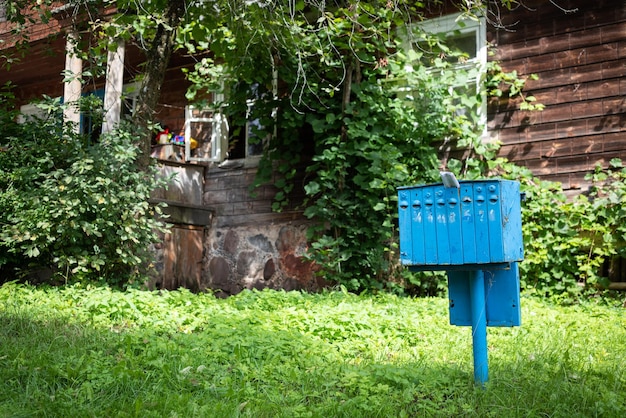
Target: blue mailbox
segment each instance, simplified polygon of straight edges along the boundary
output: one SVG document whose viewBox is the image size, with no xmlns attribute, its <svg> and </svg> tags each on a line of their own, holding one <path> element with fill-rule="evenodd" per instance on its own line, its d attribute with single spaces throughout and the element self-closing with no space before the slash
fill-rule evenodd
<svg viewBox="0 0 626 418">
<path fill-rule="evenodd" d="M 448 279 L 450 324 L 461 326 L 472 326 L 475 381 L 485 383 L 488 375 L 487 360 L 486 326 L 520 326 L 521 320 L 518 262 L 523 260 L 523 240 L 522 236 L 520 187 L 518 182 L 500 179 L 458 182 L 451 173 L 442 173 L 443 183 L 437 184 L 403 187 L 398 189 L 399 230 L 400 238 L 400 262 L 413 271 L 436 270 L 447 270 Z"/>
</svg>

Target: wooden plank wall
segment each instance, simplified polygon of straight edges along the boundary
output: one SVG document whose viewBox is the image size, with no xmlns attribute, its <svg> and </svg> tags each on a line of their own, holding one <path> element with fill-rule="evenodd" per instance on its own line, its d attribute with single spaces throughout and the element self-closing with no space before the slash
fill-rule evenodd
<svg viewBox="0 0 626 418">
<path fill-rule="evenodd" d="M 526 90 L 546 106 L 542 113 L 515 110 L 518 104 L 504 100 L 490 103 L 488 116 L 491 135 L 502 142 L 501 155 L 529 168 L 542 178 L 561 182 L 564 188 L 571 193 L 583 192 L 589 187 L 584 177 L 598 162 L 605 167 L 612 158 L 626 159 L 626 2 L 622 0 L 558 0 L 554 2 L 538 1 L 523 1 L 524 5 L 510 12 L 496 11 L 504 28 L 496 29 L 491 25 L 488 38 L 496 47 L 495 59 L 500 61 L 506 71 L 517 70 L 522 77 L 535 73 L 540 79 L 527 81 Z M 496 13 L 490 17 L 495 20 Z"/>
<path fill-rule="evenodd" d="M 304 169 L 298 171 L 296 178 L 292 180 L 295 186 L 289 196 L 289 205 L 280 212 L 273 212 L 272 205 L 278 189 L 272 184 L 281 177 L 276 173 L 270 182 L 255 189 L 251 192 L 250 187 L 253 183 L 257 172 L 257 165 L 251 161 L 239 168 L 225 169 L 210 166 L 206 171 L 203 204 L 215 210 L 214 227 L 221 228 L 268 224 L 304 220 L 301 205 L 304 199 L 304 191 L 301 186 L 305 174 Z"/>
</svg>

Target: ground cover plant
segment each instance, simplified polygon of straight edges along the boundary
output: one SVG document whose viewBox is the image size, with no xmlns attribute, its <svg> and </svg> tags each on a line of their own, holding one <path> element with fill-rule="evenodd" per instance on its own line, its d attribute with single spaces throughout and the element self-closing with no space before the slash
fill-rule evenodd
<svg viewBox="0 0 626 418">
<path fill-rule="evenodd" d="M 449 326 L 446 298 L 403 298 L 388 294 L 358 296 L 344 291 L 329 291 L 321 294 L 269 291 L 247 291 L 227 299 L 218 299 L 210 294 L 193 294 L 187 291 L 151 292 L 136 290 L 116 291 L 100 287 L 75 286 L 48 288 L 9 283 L 0 286 L 0 416 L 189 417 L 417 417 L 422 416 L 527 417 L 626 416 L 626 361 L 626 317 L 621 307 L 588 303 L 565 307 L 550 305 L 536 298 L 522 299 L 523 327 L 489 330 L 490 380 L 484 391 L 473 384 L 470 329 Z"/>
</svg>

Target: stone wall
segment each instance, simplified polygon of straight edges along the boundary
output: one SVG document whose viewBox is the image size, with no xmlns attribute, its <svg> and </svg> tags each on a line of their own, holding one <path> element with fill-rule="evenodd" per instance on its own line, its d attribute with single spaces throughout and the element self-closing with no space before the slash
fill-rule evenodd
<svg viewBox="0 0 626 418">
<path fill-rule="evenodd" d="M 234 227 L 226 227 L 211 229 L 206 244 L 206 263 L 204 276 L 208 288 L 216 290 L 223 295 L 235 294 L 244 289 L 261 289 L 266 288 L 290 290 L 300 289 L 316 290 L 324 285 L 323 281 L 315 276 L 315 266 L 306 260 L 305 253 L 307 248 L 306 237 L 306 224 L 297 222 L 279 224 L 253 225 Z"/>
<path fill-rule="evenodd" d="M 242 167 L 229 170 L 210 168 L 206 171 L 203 205 L 214 210 L 214 216 L 205 245 L 203 280 L 207 287 L 218 291 L 225 295 L 235 294 L 244 289 L 256 289 L 269 288 L 289 290 L 299 289 L 316 290 L 325 285 L 324 281 L 316 276 L 314 265 L 306 260 L 305 254 L 307 249 L 306 231 L 309 223 L 298 208 L 303 195 L 297 187 L 291 198 L 290 205 L 280 213 L 272 212 L 271 206 L 276 189 L 270 185 L 262 186 L 251 193 L 250 188 L 256 173 L 256 167 L 247 160 Z"/>
<path fill-rule="evenodd" d="M 290 205 L 280 213 L 273 212 L 271 207 L 276 189 L 271 185 L 262 186 L 251 193 L 250 186 L 254 180 L 256 169 L 254 161 L 242 160 L 234 168 L 229 169 L 168 161 L 162 161 L 161 174 L 170 179 L 168 187 L 156 190 L 152 197 L 153 202 L 167 202 L 166 220 L 170 225 L 170 232 L 163 237 L 163 242 L 155 246 L 156 260 L 156 275 L 150 283 L 156 288 L 175 289 L 179 287 L 186 287 L 193 291 L 213 290 L 220 296 L 232 295 L 246 289 L 318 290 L 327 284 L 316 273 L 315 265 L 306 259 L 307 245 L 306 233 L 310 221 L 305 218 L 298 206 L 302 201 L 302 192 L 297 188 L 291 196 Z"/>
</svg>

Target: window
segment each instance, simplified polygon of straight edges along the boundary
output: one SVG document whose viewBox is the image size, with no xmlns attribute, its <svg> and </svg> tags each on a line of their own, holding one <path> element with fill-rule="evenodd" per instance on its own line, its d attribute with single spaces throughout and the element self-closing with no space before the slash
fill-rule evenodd
<svg viewBox="0 0 626 418">
<path fill-rule="evenodd" d="M 461 14 L 453 14 L 437 18 L 426 20 L 418 25 L 421 30 L 428 34 L 435 35 L 440 39 L 445 46 L 443 50 L 441 45 L 436 43 L 427 43 L 418 38 L 416 44 L 417 48 L 425 52 L 426 57 L 436 55 L 451 62 L 451 56 L 446 54 L 445 47 L 462 54 L 457 59 L 457 64 L 463 66 L 474 65 L 486 63 L 486 30 L 484 17 L 478 20 L 468 19 L 462 19 Z"/>
<path fill-rule="evenodd" d="M 261 156 L 269 140 L 269 135 L 261 136 L 263 125 L 260 118 L 255 113 L 255 106 L 258 100 L 271 93 L 270 91 L 261 92 L 258 84 L 246 85 L 241 82 L 231 88 L 230 93 L 238 97 L 247 98 L 238 105 L 229 105 L 222 107 L 220 112 L 213 109 L 187 106 L 185 110 L 185 138 L 191 138 L 190 142 L 185 140 L 185 160 L 190 161 L 224 162 L 219 167 L 231 167 L 240 166 L 240 164 L 234 164 L 233 161 Z M 216 105 L 223 102 L 223 94 L 214 94 L 213 101 Z"/>
<path fill-rule="evenodd" d="M 227 147 L 226 141 L 227 137 L 228 127 L 223 116 L 219 113 L 209 109 L 197 108 L 193 106 L 187 106 L 185 109 L 185 126 L 184 130 L 185 144 L 185 161 L 205 161 L 218 162 L 224 160 Z"/>
<path fill-rule="evenodd" d="M 432 68 L 432 71 L 436 71 L 434 64 L 437 59 L 447 62 L 457 68 L 467 70 L 469 76 L 451 87 L 459 93 L 463 90 L 472 91 L 480 95 L 482 99 L 478 112 L 478 123 L 486 128 L 486 101 L 485 92 L 482 86 L 487 60 L 486 23 L 484 18 L 474 19 L 463 19 L 461 14 L 452 14 L 438 18 L 430 19 L 419 23 L 416 29 L 410 38 L 409 48 L 421 52 L 420 64 Z M 435 35 L 434 39 L 425 39 L 420 33 Z M 464 113 L 464 109 L 460 106 L 458 112 Z"/>
<path fill-rule="evenodd" d="M 134 111 L 136 106 L 139 93 L 140 84 L 138 81 L 133 83 L 125 84 L 123 87 L 122 101 L 121 116 L 122 119 L 131 117 Z"/>
<path fill-rule="evenodd" d="M 267 91 L 262 92 L 258 82 L 250 85 L 243 83 L 239 83 L 231 90 L 238 93 L 239 97 L 246 97 L 245 105 L 243 108 L 236 111 L 229 117 L 229 138 L 228 159 L 239 159 L 249 157 L 261 156 L 265 146 L 269 140 L 269 136 L 261 137 L 261 133 L 263 126 L 258 114 L 255 114 L 255 107 L 257 100 L 265 98 L 271 92 Z"/>
<path fill-rule="evenodd" d="M 80 109 L 80 116 L 79 133 L 87 138 L 87 143 L 90 145 L 97 143 L 99 140 L 102 128 L 103 118 L 103 111 L 104 89 L 99 89 L 97 90 L 81 94 Z"/>
<path fill-rule="evenodd" d="M 93 144 L 99 141 L 103 126 L 105 109 L 104 110 L 105 89 L 98 89 L 85 93 L 81 93 L 80 114 L 79 133 L 86 136 L 89 144 Z M 121 118 L 130 117 L 136 105 L 138 93 L 138 83 L 131 83 L 123 86 L 123 92 L 121 96 L 122 103 L 121 110 Z"/>
</svg>

